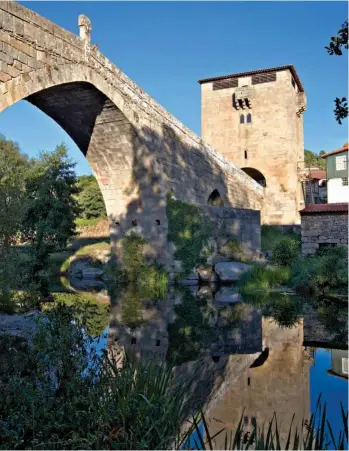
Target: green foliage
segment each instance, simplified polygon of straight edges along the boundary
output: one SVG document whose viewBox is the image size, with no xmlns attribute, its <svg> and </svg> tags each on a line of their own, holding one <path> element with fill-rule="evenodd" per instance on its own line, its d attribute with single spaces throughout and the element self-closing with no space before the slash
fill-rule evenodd
<svg viewBox="0 0 349 451">
<path fill-rule="evenodd" d="M 148 297 L 156 299 L 165 297 L 167 291 L 168 279 L 168 275 L 162 266 L 155 264 L 151 265 L 146 262 L 144 254 L 144 247 L 147 242 L 141 237 L 135 233 L 131 233 L 122 239 L 122 258 L 125 277 L 128 281 L 135 282 L 143 294 L 143 297 Z"/>
<path fill-rule="evenodd" d="M 57 305 L 61 304 L 74 307 L 74 313 L 85 326 L 87 334 L 92 337 L 96 337 L 102 334 L 103 332 L 109 324 L 109 303 L 98 302 L 92 294 L 86 293 L 54 293 L 53 297 L 56 304 L 51 303 L 45 305 L 45 309 L 57 308 Z"/>
<path fill-rule="evenodd" d="M 188 383 L 182 380 L 180 384 L 176 383 L 172 366 L 165 363 L 158 364 L 127 359 L 121 364 L 109 358 L 106 353 L 98 356 L 92 341 L 85 333 L 86 324 L 83 316 L 71 307 L 60 305 L 46 312 L 46 316 L 39 323 L 31 344 L 15 337 L 0 335 L 0 434 L 1 438 L 0 449 L 191 449 L 192 440 L 196 449 L 214 449 L 214 439 L 220 434 L 226 435 L 224 449 L 326 449 L 331 446 L 337 449 L 344 449 L 348 438 L 347 427 L 348 415 L 341 406 L 340 414 L 344 428 L 336 438 L 327 419 L 326 406 L 322 408 L 319 401 L 315 412 L 308 421 L 304 420 L 299 431 L 291 423 L 287 440 L 281 443 L 279 426 L 276 416 L 266 425 L 256 424 L 250 434 L 243 429 L 243 413 L 236 430 L 228 431 L 223 429 L 213 436 L 202 412 L 195 415 L 188 431 L 183 434 L 181 430 L 185 417 L 184 402 L 188 389 Z M 203 422 L 205 434 L 199 430 Z"/>
<path fill-rule="evenodd" d="M 0 392 L 0 423 L 1 449 L 169 449 L 180 435 L 180 428 L 184 419 L 182 410 L 186 384 L 173 390 L 174 382 L 171 365 L 128 361 L 121 367 L 104 355 L 98 356 L 91 341 L 84 333 L 84 323 L 71 307 L 59 306 L 47 312 L 47 319 L 40 323 L 31 345 L 21 353 L 21 365 L 12 365 L 10 374 L 0 373 L 2 388 Z M 12 356 L 11 340 L 4 336 L 0 341 L 0 350 L 5 347 Z"/>
<path fill-rule="evenodd" d="M 23 206 L 25 195 L 25 174 L 29 166 L 29 162 L 27 157 L 21 153 L 17 144 L 11 141 L 6 140 L 3 136 L 0 136 L 0 290 L 4 292 L 10 290 L 18 273 L 18 262 L 15 254 L 11 248 L 12 244 L 16 241 L 17 235 L 20 230 L 22 218 Z"/>
<path fill-rule="evenodd" d="M 271 288 L 276 287 L 282 285 L 286 285 L 290 279 L 291 275 L 291 270 L 286 267 L 274 267 L 258 265 L 254 265 L 251 270 L 244 273 L 240 278 L 238 282 L 238 286 L 241 293 L 248 295 L 252 294 L 255 291 L 263 291 L 268 293 Z"/>
<path fill-rule="evenodd" d="M 348 20 L 346 20 L 338 31 L 336 36 L 331 37 L 331 41 L 328 46 L 325 47 L 329 55 L 334 55 L 341 56 L 343 53 L 342 49 L 348 50 Z M 338 96 L 335 100 L 335 107 L 334 112 L 336 121 L 340 124 L 342 124 L 342 120 L 348 117 L 348 105 L 346 97 L 338 98 Z"/>
<path fill-rule="evenodd" d="M 38 293 L 33 292 L 29 291 L 18 291 L 12 290 L 10 291 L 0 291 L 0 313 L 13 314 L 24 313 L 32 309 L 38 308 L 39 302 L 39 298 Z"/>
<path fill-rule="evenodd" d="M 280 239 L 279 243 L 274 246 L 272 256 L 272 262 L 277 265 L 282 266 L 290 266 L 297 258 L 299 254 L 300 249 L 299 248 L 299 244 L 296 240 L 285 238 L 281 240 Z"/>
<path fill-rule="evenodd" d="M 242 248 L 241 245 L 237 239 L 233 239 L 228 242 L 228 246 L 229 252 L 231 258 L 236 261 L 245 262 L 249 261 Z"/>
<path fill-rule="evenodd" d="M 140 269 L 144 264 L 144 248 L 146 241 L 140 236 L 133 232 L 122 239 L 122 258 L 124 269 L 126 273 L 129 280 L 134 281 L 138 279 Z"/>
<path fill-rule="evenodd" d="M 76 183 L 76 176 L 73 169 L 75 165 L 67 158 L 67 148 L 63 145 L 59 145 L 54 153 L 42 153 L 40 159 L 35 162 L 27 173 L 26 182 L 26 194 L 25 211 L 23 221 L 23 228 L 27 239 L 31 241 L 31 279 L 44 296 L 48 294 L 48 282 L 49 276 L 47 272 L 49 253 L 66 246 L 68 239 L 75 234 L 75 219 L 78 209 L 74 196 L 77 192 Z"/>
<path fill-rule="evenodd" d="M 273 250 L 276 245 L 282 240 L 286 238 L 292 239 L 300 243 L 300 234 L 293 232 L 284 232 L 275 226 L 263 225 L 261 227 L 261 246 L 263 251 L 269 250 Z"/>
<path fill-rule="evenodd" d="M 315 153 L 310 150 L 304 149 L 304 167 L 307 168 L 318 168 L 322 170 L 326 170 L 326 160 L 322 159 L 320 155 Z"/>
<path fill-rule="evenodd" d="M 211 231 L 208 223 L 202 214 L 198 206 L 174 199 L 168 193 L 167 199 L 168 235 L 168 239 L 176 245 L 175 257 L 182 262 L 184 273 L 188 274 L 196 265 L 205 263 L 205 259 L 201 256 L 201 252 L 211 235 Z"/>
<path fill-rule="evenodd" d="M 76 226 L 79 227 L 87 227 L 96 225 L 102 220 L 106 218 L 101 217 L 97 217 L 95 218 L 89 218 L 91 219 L 83 218 L 77 218 L 75 221 Z"/>
<path fill-rule="evenodd" d="M 338 291 L 347 293 L 348 279 L 347 265 L 348 259 L 347 249 L 340 246 L 328 247 L 321 250 L 320 255 L 297 260 L 292 267 L 292 277 L 291 284 L 296 290 L 305 294 L 311 294 L 322 295 Z"/>
<path fill-rule="evenodd" d="M 97 219 L 102 218 L 106 218 L 106 211 L 104 202 L 103 197 L 97 182 L 96 178 L 92 175 L 83 175 L 78 178 L 78 185 L 79 193 L 77 197 L 78 203 L 80 210 L 81 219 L 87 219 L 87 220 L 95 218 Z"/>
</svg>

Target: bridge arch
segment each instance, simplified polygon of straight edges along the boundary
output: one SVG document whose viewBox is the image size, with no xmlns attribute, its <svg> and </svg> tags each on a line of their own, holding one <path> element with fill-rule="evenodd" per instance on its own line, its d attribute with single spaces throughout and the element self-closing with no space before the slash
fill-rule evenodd
<svg viewBox="0 0 349 451">
<path fill-rule="evenodd" d="M 243 167 L 242 170 L 243 171 L 250 177 L 263 187 L 266 187 L 267 185 L 266 179 L 262 172 L 261 172 L 257 169 L 249 167 Z"/>
<path fill-rule="evenodd" d="M 98 51 L 95 46 L 58 26 L 26 8 L 13 2 L 0 2 L 0 40 L 2 44 L 0 55 L 0 112 L 21 100 L 27 100 L 53 118 L 74 140 L 89 162 L 101 189 L 109 218 L 112 241 L 117 250 L 121 236 L 131 230 L 138 230 L 150 243 L 154 256 L 160 256 L 159 262 L 167 264 L 170 258 L 167 235 L 166 195 L 171 189 L 175 198 L 195 204 L 207 204 L 207 195 L 218 186 L 221 197 L 229 207 L 261 209 L 263 198 L 263 189 L 232 163 L 226 160 L 164 109 Z"/>
</svg>

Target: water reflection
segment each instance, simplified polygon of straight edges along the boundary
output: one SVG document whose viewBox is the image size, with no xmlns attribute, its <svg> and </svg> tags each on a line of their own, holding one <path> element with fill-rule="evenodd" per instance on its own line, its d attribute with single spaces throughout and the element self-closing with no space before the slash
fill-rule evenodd
<svg viewBox="0 0 349 451">
<path fill-rule="evenodd" d="M 348 354 L 347 349 L 347 304 L 334 304 L 328 301 L 305 301 L 299 298 L 279 293 L 268 297 L 260 295 L 250 299 L 237 298 L 235 287 L 226 288 L 221 292 L 209 287 L 201 287 L 199 291 L 187 288 L 169 288 L 166 299 L 151 300 L 135 286 L 130 285 L 125 287 L 109 287 L 110 305 L 109 319 L 92 309 L 90 314 L 96 316 L 97 330 L 104 331 L 99 347 L 105 346 L 110 354 L 118 358 L 121 366 L 126 354 L 133 354 L 137 359 L 171 360 L 177 363 L 174 371 L 178 384 L 190 381 L 187 396 L 187 414 L 193 413 L 199 409 L 204 410 L 212 428 L 211 435 L 224 427 L 235 429 L 243 413 L 244 430 L 252 430 L 255 421 L 260 425 L 269 420 L 275 411 L 280 427 L 281 440 L 285 440 L 294 413 L 294 426 L 301 427 L 302 418 L 309 418 L 315 407 L 314 396 L 318 397 L 320 385 L 324 400 L 329 402 L 329 415 L 334 423 L 340 425 L 339 405 L 331 404 L 331 398 L 340 399 L 347 409 Z M 106 292 L 102 291 L 95 295 L 96 302 L 106 299 Z M 215 445 L 219 449 L 225 445 L 218 436 Z M 326 384 L 320 382 L 325 378 Z"/>
</svg>

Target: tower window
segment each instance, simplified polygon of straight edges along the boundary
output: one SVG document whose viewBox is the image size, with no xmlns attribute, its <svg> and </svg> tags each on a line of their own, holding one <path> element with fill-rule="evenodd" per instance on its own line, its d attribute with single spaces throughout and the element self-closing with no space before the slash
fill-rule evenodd
<svg viewBox="0 0 349 451">
<path fill-rule="evenodd" d="M 342 185 L 344 186 L 348 186 L 348 177 L 343 177 L 342 180 Z"/>
<path fill-rule="evenodd" d="M 244 122 L 244 116 L 242 113 L 240 116 L 240 124 L 243 124 Z"/>
<path fill-rule="evenodd" d="M 247 115 L 247 123 L 251 123 L 252 121 L 252 117 L 250 113 L 248 114 Z"/>
<path fill-rule="evenodd" d="M 249 158 L 248 157 L 248 154 L 246 150 L 245 149 L 244 154 L 245 159 Z"/>
</svg>

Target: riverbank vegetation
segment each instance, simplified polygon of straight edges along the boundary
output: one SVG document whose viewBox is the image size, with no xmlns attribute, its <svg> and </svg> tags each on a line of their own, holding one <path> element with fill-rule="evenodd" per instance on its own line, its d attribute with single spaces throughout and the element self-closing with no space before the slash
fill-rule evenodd
<svg viewBox="0 0 349 451">
<path fill-rule="evenodd" d="M 105 353 L 98 353 L 93 342 L 86 334 L 86 319 L 83 312 L 76 314 L 74 308 L 63 305 L 57 305 L 48 311 L 39 323 L 32 342 L 6 335 L 0 336 L 0 353 L 2 357 L 0 367 L 0 434 L 1 438 L 0 449 L 214 449 L 214 438 L 204 416 L 200 411 L 194 418 L 189 418 L 189 428 L 185 431 L 181 428 L 185 420 L 184 405 L 188 393 L 186 383 L 177 384 L 170 363 L 159 363 L 134 360 L 132 355 L 125 356 L 122 362 L 114 360 Z M 292 424 L 285 449 L 326 449 L 335 443 L 336 449 L 344 449 L 347 438 L 347 413 L 338 406 L 338 413 L 342 416 L 343 426 L 340 436 L 334 436 L 326 417 L 326 409 L 318 409 L 306 424 L 306 428 L 297 431 Z M 261 424 L 255 424 L 253 431 L 244 430 L 243 415 L 235 431 L 220 430 L 220 434 L 226 434 L 225 449 L 280 449 L 286 444 L 280 443 L 277 417 L 266 426 L 267 434 Z"/>
<path fill-rule="evenodd" d="M 270 249 L 272 253 L 270 264 L 266 265 L 256 265 L 248 272 L 244 274 L 238 283 L 241 292 L 245 294 L 251 294 L 255 291 L 262 291 L 267 293 L 276 288 L 290 288 L 299 294 L 310 296 L 342 295 L 348 293 L 348 274 L 347 270 L 348 258 L 347 248 L 340 246 L 322 248 L 314 256 L 301 256 L 300 237 L 295 237 L 293 232 L 289 234 L 284 234 L 277 229 L 273 229 L 267 226 L 262 226 L 262 236 L 267 237 L 267 243 L 274 246 Z"/>
</svg>

